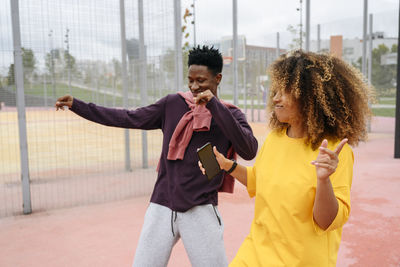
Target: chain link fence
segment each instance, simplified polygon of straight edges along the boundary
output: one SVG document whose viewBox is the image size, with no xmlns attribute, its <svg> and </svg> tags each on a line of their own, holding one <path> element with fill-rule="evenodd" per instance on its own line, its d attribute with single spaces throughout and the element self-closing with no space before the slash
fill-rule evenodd
<svg viewBox="0 0 400 267">
<path fill-rule="evenodd" d="M 291 6 L 282 6 L 289 15 L 292 8 L 302 20 L 278 27 L 275 32 L 256 33 L 243 31 L 244 20 L 241 14 L 249 14 L 249 5 L 239 2 L 237 77 L 234 76 L 233 55 L 232 20 L 223 18 L 220 11 L 231 12 L 232 1 L 218 1 L 212 10 L 207 1 L 180 0 L 122 1 L 90 0 L 80 1 L 50 0 L 30 1 L 19 1 L 19 9 L 26 123 L 29 188 L 32 210 L 37 211 L 125 199 L 151 193 L 156 177 L 156 168 L 161 151 L 162 131 L 127 130 L 98 125 L 83 119 L 68 111 L 54 111 L 54 102 L 59 97 L 68 93 L 84 101 L 115 108 L 135 108 L 152 103 L 167 94 L 186 89 L 188 50 L 194 45 L 212 45 L 220 49 L 224 59 L 223 79 L 219 89 L 219 97 L 233 103 L 235 79 L 237 81 L 238 103 L 251 122 L 266 121 L 264 112 L 269 91 L 268 67 L 279 55 L 291 49 L 304 48 L 306 43 L 304 7 L 299 5 L 303 1 L 294 1 Z M 0 0 L 0 139 L 0 218 L 23 213 L 22 166 L 19 127 L 22 118 L 18 115 L 13 38 L 10 0 Z M 372 23 L 367 32 L 371 39 L 367 44 L 365 75 L 376 89 L 378 102 L 371 105 L 376 116 L 395 116 L 396 59 L 398 26 L 385 27 L 389 24 L 398 25 L 398 10 L 375 12 L 372 8 Z M 360 15 L 337 21 L 334 16 L 319 23 L 320 16 L 311 9 L 310 50 L 317 52 L 334 52 L 362 71 L 363 32 L 362 1 L 358 8 Z M 121 25 L 125 27 L 126 63 L 127 77 L 123 75 Z M 205 19 L 204 12 L 214 17 L 213 26 Z M 262 28 L 268 20 L 264 20 L 254 26 Z M 254 4 L 252 12 L 264 12 Z M 177 34 L 183 40 L 177 49 Z M 176 69 L 182 68 L 182 76 L 177 75 Z M 121 23 L 121 10 L 125 18 L 125 23 Z M 219 34 L 217 29 L 227 29 Z"/>
<path fill-rule="evenodd" d="M 32 210 L 36 211 L 122 199 L 150 193 L 156 178 L 156 168 L 160 154 L 162 131 L 149 131 L 144 138 L 141 130 L 129 130 L 129 148 L 124 145 L 125 138 L 123 129 L 102 126 L 85 120 L 68 111 L 55 112 L 54 105 L 56 98 L 69 93 L 79 99 L 105 106 L 119 108 L 123 106 L 123 85 L 121 53 L 120 1 L 20 1 L 19 8 L 25 102 L 29 166 L 29 175 Z M 1 110 L 0 115 L 0 217 L 22 213 L 22 189 L 16 88 L 15 84 L 10 1 L 2 0 L 1 22 L 2 34 L 0 45 L 1 84 L 0 89 Z M 149 104 L 162 96 L 176 91 L 174 80 L 175 63 L 173 1 L 143 1 L 145 54 L 147 62 L 147 95 Z M 144 105 L 140 94 L 139 73 L 140 66 L 139 43 L 138 1 L 126 1 L 124 9 L 127 53 L 127 107 L 132 108 Z M 126 148 L 129 152 L 129 171 L 126 170 Z"/>
</svg>

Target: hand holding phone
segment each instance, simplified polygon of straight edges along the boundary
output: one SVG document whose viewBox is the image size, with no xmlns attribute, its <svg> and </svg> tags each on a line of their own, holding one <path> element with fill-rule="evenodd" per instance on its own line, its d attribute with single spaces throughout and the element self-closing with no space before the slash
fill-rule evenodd
<svg viewBox="0 0 400 267">
<path fill-rule="evenodd" d="M 197 149 L 197 152 L 199 159 L 205 170 L 208 178 L 210 180 L 218 174 L 221 170 L 215 155 L 213 151 L 211 143 L 207 142 L 203 147 Z"/>
</svg>

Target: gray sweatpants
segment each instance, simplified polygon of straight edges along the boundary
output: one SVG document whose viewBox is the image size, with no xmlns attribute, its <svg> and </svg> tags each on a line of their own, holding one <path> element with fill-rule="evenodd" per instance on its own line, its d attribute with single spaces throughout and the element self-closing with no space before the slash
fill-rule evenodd
<svg viewBox="0 0 400 267">
<path fill-rule="evenodd" d="M 176 212 L 164 206 L 154 203 L 150 203 L 145 215 L 144 222 L 135 255 L 133 267 L 163 267 L 167 265 L 173 247 L 181 237 L 186 251 L 193 267 L 224 267 L 228 265 L 223 239 L 223 234 L 224 226 L 217 209 L 210 204 L 206 205 L 196 206 L 185 212 Z"/>
</svg>

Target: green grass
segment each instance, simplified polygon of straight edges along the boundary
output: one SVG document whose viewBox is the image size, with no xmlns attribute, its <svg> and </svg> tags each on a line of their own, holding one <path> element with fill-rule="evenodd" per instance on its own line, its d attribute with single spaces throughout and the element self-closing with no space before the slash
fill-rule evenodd
<svg viewBox="0 0 400 267">
<path fill-rule="evenodd" d="M 123 106 L 123 101 L 122 97 L 115 96 L 115 101 L 114 97 L 109 95 L 94 91 L 88 90 L 82 88 L 71 86 L 71 94 L 75 97 L 88 102 L 95 102 L 101 105 L 107 104 L 110 105 L 114 103 L 114 101 L 116 106 Z M 34 95 L 43 97 L 45 94 L 45 92 L 43 84 L 36 84 L 31 86 L 26 84 L 25 90 L 25 94 Z M 395 108 L 372 108 L 373 115 L 376 116 L 391 117 L 395 117 Z M 64 84 L 56 84 L 54 94 L 56 98 L 64 95 L 69 93 L 68 85 Z M 378 104 L 389 104 L 394 105 L 397 99 L 393 98 L 379 98 Z M 51 84 L 47 84 L 47 97 L 53 97 L 53 89 Z M 264 109 L 264 105 L 260 105 L 255 98 L 254 103 L 254 109 Z M 221 94 L 220 97 L 226 100 L 230 100 L 234 97 L 229 94 Z M 247 109 L 252 109 L 250 103 L 247 107 Z M 240 104 L 240 108 L 244 108 L 244 105 Z M 237 98 L 242 99 L 241 94 Z M 116 89 L 120 94 L 121 90 Z M 139 94 L 141 92 L 136 92 Z M 12 88 L 15 90 L 15 87 Z"/>
<path fill-rule="evenodd" d="M 71 86 L 71 94 L 67 84 L 59 83 L 56 84 L 54 90 L 51 83 L 47 83 L 45 91 L 45 86 L 42 84 L 36 84 L 32 85 L 26 84 L 25 87 L 25 94 L 43 97 L 47 95 L 48 98 L 57 98 L 64 95 L 69 94 L 84 101 L 89 102 L 95 102 L 100 104 L 104 104 L 111 105 L 115 102 L 115 106 L 123 106 L 123 101 L 122 97 L 115 96 L 115 101 L 113 96 L 108 94 L 103 94 L 103 93 L 85 89 L 79 87 Z M 10 89 L 15 91 L 15 85 Z M 119 89 L 116 91 L 120 93 Z M 134 100 L 130 100 L 131 103 Z"/>
<path fill-rule="evenodd" d="M 373 115 L 376 116 L 391 117 L 395 117 L 395 109 L 393 108 L 372 108 Z"/>
<path fill-rule="evenodd" d="M 378 101 L 379 104 L 390 104 L 394 105 L 396 101 L 396 99 L 394 98 L 379 98 Z"/>
</svg>

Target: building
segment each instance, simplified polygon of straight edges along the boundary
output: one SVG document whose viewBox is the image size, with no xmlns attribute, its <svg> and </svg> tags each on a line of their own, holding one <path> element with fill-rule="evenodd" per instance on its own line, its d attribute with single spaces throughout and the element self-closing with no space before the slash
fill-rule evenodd
<svg viewBox="0 0 400 267">
<path fill-rule="evenodd" d="M 238 87 L 241 94 L 254 95 L 258 95 L 262 91 L 263 91 L 267 83 L 268 79 L 266 75 L 267 68 L 278 56 L 278 52 L 276 48 L 270 47 L 256 46 L 247 44 L 246 39 L 244 35 L 238 35 Z M 223 71 L 224 81 L 221 86 L 222 91 L 229 93 L 232 91 L 233 79 L 233 70 L 232 66 L 233 54 L 233 43 L 232 36 L 226 36 L 217 41 L 207 43 L 219 48 L 224 60 L 224 69 Z M 285 53 L 286 49 L 280 49 L 279 54 Z"/>
<path fill-rule="evenodd" d="M 353 39 L 343 39 L 342 48 L 343 49 L 342 54 L 342 58 L 346 61 L 350 63 L 356 63 L 358 59 L 362 57 L 363 41 L 364 40 L 357 38 Z M 397 38 L 386 37 L 383 32 L 376 32 L 373 37 L 372 44 L 373 49 L 377 48 L 379 45 L 383 44 L 390 49 L 393 45 L 397 45 Z M 331 51 L 330 44 L 330 40 L 320 40 L 320 52 L 326 52 Z M 317 51 L 318 41 L 312 40 L 310 43 L 310 51 Z M 367 50 L 369 44 L 367 42 Z"/>
</svg>

